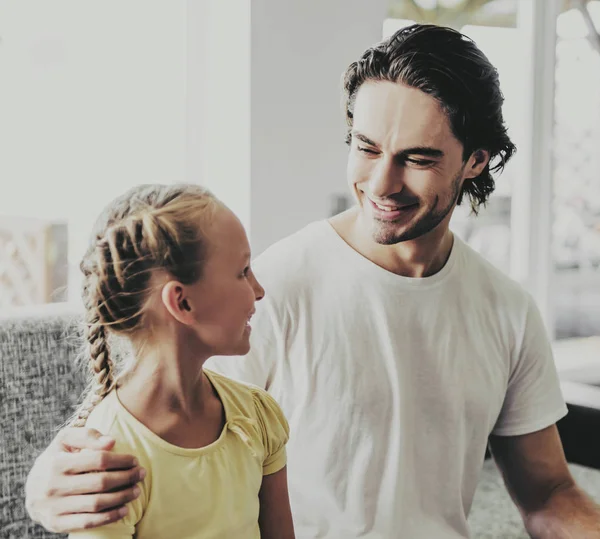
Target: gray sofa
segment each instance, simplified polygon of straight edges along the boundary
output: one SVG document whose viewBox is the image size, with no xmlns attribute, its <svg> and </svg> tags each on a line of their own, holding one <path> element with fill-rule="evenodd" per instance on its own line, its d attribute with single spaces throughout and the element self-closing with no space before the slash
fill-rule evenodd
<svg viewBox="0 0 600 539">
<path fill-rule="evenodd" d="M 70 415 L 81 394 L 85 378 L 82 371 L 75 368 L 74 361 L 80 346 L 78 335 L 78 316 L 65 305 L 52 304 L 30 311 L 26 309 L 0 315 L 0 414 L 1 428 L 0 463 L 0 537 L 10 539 L 53 537 L 58 535 L 45 532 L 30 521 L 24 506 L 24 485 L 27 474 L 36 457 L 51 440 L 60 426 Z"/>
<path fill-rule="evenodd" d="M 81 345 L 78 328 L 79 314 L 67 305 L 54 304 L 34 309 L 16 310 L 10 313 L 0 314 L 0 411 L 1 431 L 0 454 L 0 537 L 13 539 L 55 537 L 30 521 L 24 508 L 24 485 L 27 474 L 39 452 L 48 444 L 61 424 L 71 413 L 82 392 L 85 378 L 81 369 L 75 368 L 75 360 Z M 474 538 L 488 539 L 497 538 L 527 538 L 519 516 L 508 496 L 493 462 L 487 460 L 483 465 L 482 476 L 470 518 Z M 600 472 L 573 465 L 573 472 L 580 484 L 600 501 Z"/>
</svg>

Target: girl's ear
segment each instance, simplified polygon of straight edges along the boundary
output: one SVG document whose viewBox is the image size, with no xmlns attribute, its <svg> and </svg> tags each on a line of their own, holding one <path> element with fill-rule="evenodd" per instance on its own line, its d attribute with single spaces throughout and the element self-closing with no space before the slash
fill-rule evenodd
<svg viewBox="0 0 600 539">
<path fill-rule="evenodd" d="M 191 304 L 185 294 L 185 286 L 176 281 L 170 281 L 163 286 L 161 293 L 161 300 L 170 315 L 179 322 L 186 325 L 190 325 L 193 321 Z"/>
</svg>

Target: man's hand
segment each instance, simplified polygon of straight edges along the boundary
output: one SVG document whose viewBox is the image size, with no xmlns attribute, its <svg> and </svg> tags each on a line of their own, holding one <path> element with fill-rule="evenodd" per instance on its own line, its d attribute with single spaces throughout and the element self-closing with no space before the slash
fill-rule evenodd
<svg viewBox="0 0 600 539">
<path fill-rule="evenodd" d="M 134 485 L 143 479 L 145 473 L 133 456 L 113 453 L 114 440 L 100 434 L 97 430 L 82 428 L 67 428 L 60 432 L 49 446 L 37 459 L 28 477 L 26 485 L 26 506 L 30 517 L 50 531 L 61 533 L 96 527 L 120 520 L 127 512 L 125 504 L 139 496 L 139 488 Z"/>
</svg>

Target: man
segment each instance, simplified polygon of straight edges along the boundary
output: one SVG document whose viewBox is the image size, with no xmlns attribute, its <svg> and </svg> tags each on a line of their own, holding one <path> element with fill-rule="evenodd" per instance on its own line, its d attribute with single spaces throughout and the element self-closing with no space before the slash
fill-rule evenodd
<svg viewBox="0 0 600 539">
<path fill-rule="evenodd" d="M 569 473 L 555 424 L 566 413 L 547 335 L 531 297 L 452 234 L 448 225 L 455 206 L 468 198 L 475 212 L 495 188 L 490 171 L 500 170 L 515 151 L 503 122 L 497 72 L 473 42 L 451 29 L 415 24 L 365 52 L 345 73 L 345 87 L 349 145 L 348 178 L 358 205 L 328 221 L 314 223 L 271 247 L 255 262 L 255 271 L 268 293 L 254 320 L 253 350 L 246 359 L 217 358 L 212 368 L 268 389 L 282 406 L 293 432 L 288 446 L 290 493 L 298 538 L 396 537 L 449 539 L 469 537 L 467 519 L 488 441 L 531 536 L 543 538 L 568 537 L 600 538 L 600 509 L 578 489 Z M 96 525 L 120 518 L 121 507 L 135 495 L 131 485 L 140 479 L 131 457 L 110 453 L 111 442 L 93 432 L 66 430 L 39 458 L 28 481 L 28 507 L 33 517 L 55 531 Z M 98 449 L 79 453 L 68 452 L 78 448 Z"/>
</svg>

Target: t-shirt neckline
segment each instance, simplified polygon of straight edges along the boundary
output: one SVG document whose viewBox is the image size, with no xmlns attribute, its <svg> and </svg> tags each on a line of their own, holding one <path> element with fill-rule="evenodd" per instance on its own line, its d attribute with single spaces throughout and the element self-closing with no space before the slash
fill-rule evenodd
<svg viewBox="0 0 600 539">
<path fill-rule="evenodd" d="M 337 232 L 328 220 L 322 220 L 322 225 L 334 245 L 332 245 L 349 263 L 356 264 L 362 271 L 383 282 L 392 286 L 403 288 L 427 288 L 442 283 L 452 272 L 456 264 L 461 241 L 454 233 L 453 235 L 453 243 L 449 257 L 444 266 L 436 273 L 430 276 L 419 278 L 409 277 L 396 274 L 376 264 L 357 251 L 346 242 Z"/>
<path fill-rule="evenodd" d="M 118 413 L 125 421 L 131 424 L 149 440 L 163 449 L 168 452 L 182 456 L 195 457 L 208 454 L 219 448 L 223 444 L 228 432 L 231 415 L 226 398 L 223 393 L 219 391 L 218 382 L 209 370 L 205 368 L 204 372 L 209 380 L 214 389 L 218 394 L 223 406 L 225 415 L 225 423 L 218 438 L 211 443 L 205 446 L 197 448 L 186 448 L 178 446 L 167 441 L 154 432 L 132 414 L 123 404 L 120 400 L 115 389 L 111 393 Z"/>
</svg>

